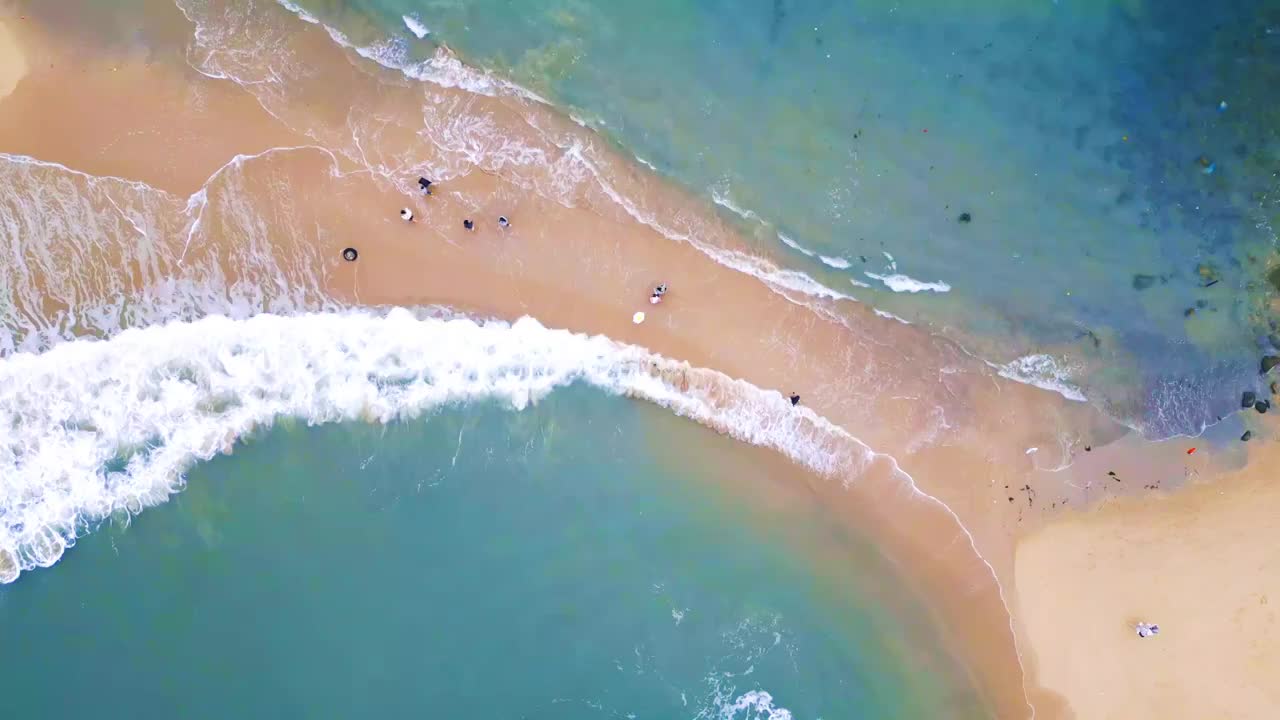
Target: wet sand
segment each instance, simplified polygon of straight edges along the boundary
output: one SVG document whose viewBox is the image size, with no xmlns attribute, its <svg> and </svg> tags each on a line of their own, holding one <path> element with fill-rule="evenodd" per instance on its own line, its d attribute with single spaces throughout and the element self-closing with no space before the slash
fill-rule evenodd
<svg viewBox="0 0 1280 720">
<path fill-rule="evenodd" d="M 20 47 L 17 46 L 17 41 L 4 25 L 0 24 L 0 100 L 8 96 L 27 72 L 26 58 Z"/>
<path fill-rule="evenodd" d="M 230 281 L 261 282 L 240 259 L 247 248 L 274 256 L 282 283 L 314 278 L 327 296 L 358 305 L 447 305 L 467 312 L 510 319 L 530 314 L 548 326 L 597 333 L 783 392 L 799 392 L 807 405 L 902 466 L 919 490 L 915 491 L 885 456 L 836 482 L 794 469 L 797 481 L 845 510 L 853 527 L 873 537 L 929 602 L 1001 717 L 1028 717 L 1028 691 L 1042 719 L 1064 712 L 1059 692 L 1074 705 L 1076 688 L 1024 677 L 1006 606 L 1024 569 L 1022 552 L 1015 568 L 1014 537 L 1069 509 L 1114 496 L 1144 494 L 1143 482 L 1107 485 L 1093 465 L 1141 454 L 1141 471 L 1179 474 L 1186 462 L 1179 449 L 1104 444 L 1124 433 L 1085 405 L 999 378 L 983 363 L 924 329 L 888 320 L 853 302 L 807 298 L 712 261 L 705 250 L 663 236 L 634 216 L 685 230 L 714 252 L 741 252 L 732 228 L 699 203 L 619 157 L 581 128 L 524 99 L 483 97 L 413 82 L 336 47 L 325 33 L 282 12 L 267 14 L 279 58 L 305 57 L 307 72 L 279 88 L 243 87 L 190 69 L 184 56 L 159 43 L 145 53 L 67 43 L 65 28 L 47 23 L 19 29 L 33 70 L 0 105 L 0 151 L 25 154 L 89 173 L 145 181 L 183 210 L 198 190 L 210 198 L 196 222 L 174 216 L 157 252 L 173 259 L 164 272 L 185 273 L 198 257 L 220 265 Z M 495 162 L 493 136 L 464 153 L 453 138 L 460 117 L 505 137 L 522 139 L 540 151 L 528 163 Z M 583 157 L 631 207 L 623 207 L 589 177 L 553 173 Z M 435 196 L 425 199 L 411 192 L 418 167 L 442 168 Z M 187 20 L 172 10 L 156 14 L 160 38 L 191 33 Z M 155 276 L 124 262 L 126 292 L 142 293 Z M 94 116 L 92 133 L 49 132 L 60 121 Z M 1064 472 L 1042 472 L 1087 445 L 1095 447 L 1085 461 Z M 1057 652 L 1053 640 L 1033 631 L 1024 634 L 1038 658 Z M 672 289 L 661 306 L 647 303 L 649 289 L 661 281 Z M 407 225 L 396 216 L 400 206 L 413 207 L 418 221 Z M 107 247 L 95 261 L 110 262 L 124 250 Z M 339 259 L 348 245 L 361 252 L 355 264 Z M 641 326 L 630 323 L 637 309 L 649 314 Z M 512 218 L 511 229 L 495 226 L 499 214 Z M 462 229 L 463 217 L 477 221 L 474 233 Z M 224 167 L 237 153 L 255 157 Z"/>
</svg>

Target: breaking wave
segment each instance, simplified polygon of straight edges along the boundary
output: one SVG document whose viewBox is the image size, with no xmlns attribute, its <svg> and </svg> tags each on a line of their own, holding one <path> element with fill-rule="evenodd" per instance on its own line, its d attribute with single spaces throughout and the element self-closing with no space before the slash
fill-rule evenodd
<svg viewBox="0 0 1280 720">
<path fill-rule="evenodd" d="M 849 480 L 882 461 L 913 490 L 915 486 L 890 457 L 877 453 L 806 408 L 793 408 L 783 395 L 604 338 L 548 329 L 529 317 L 507 324 L 396 309 L 383 313 L 351 311 L 286 316 L 263 314 L 239 320 L 220 316 L 125 330 L 107 340 L 86 339 L 61 343 L 42 353 L 18 352 L 0 359 L 0 419 L 7 429 L 0 446 L 0 582 L 13 582 L 23 570 L 53 565 L 80 535 L 110 516 L 126 518 L 182 489 L 186 469 L 232 447 L 238 439 L 281 418 L 296 418 L 310 424 L 360 420 L 384 423 L 418 416 L 444 405 L 496 398 L 520 409 L 568 383 L 584 382 L 608 392 L 648 400 L 741 441 L 778 450 L 815 471 Z"/>
</svg>

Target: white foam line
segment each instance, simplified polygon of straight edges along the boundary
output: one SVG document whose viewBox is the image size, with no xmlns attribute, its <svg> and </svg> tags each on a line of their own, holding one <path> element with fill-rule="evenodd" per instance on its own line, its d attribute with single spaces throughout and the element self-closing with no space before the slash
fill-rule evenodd
<svg viewBox="0 0 1280 720">
<path fill-rule="evenodd" d="M 835 269 L 848 269 L 851 265 L 850 261 L 842 257 L 837 257 L 821 255 L 803 246 L 782 232 L 777 232 L 776 234 L 783 244 L 799 252 L 808 257 L 817 259 L 824 264 Z M 858 285 L 864 287 L 869 287 L 856 281 L 851 281 Z"/>
<path fill-rule="evenodd" d="M 783 244 L 799 252 L 808 257 L 814 257 L 816 253 L 804 247 L 785 234 L 778 231 L 777 235 Z"/>
<path fill-rule="evenodd" d="M 956 512 L 942 500 L 920 489 L 911 475 L 902 469 L 896 458 L 891 455 L 877 452 L 842 428 L 818 416 L 820 421 L 832 432 L 864 448 L 875 457 L 886 459 L 892 466 L 894 475 L 904 480 L 912 494 L 936 505 L 952 517 L 956 525 L 964 534 L 974 554 L 988 570 L 997 589 L 1000 600 L 1008 618 L 1008 627 L 1022 675 L 1022 682 L 1025 701 L 1033 719 L 1035 715 L 1035 709 L 1026 693 L 1027 670 L 1018 641 L 1013 615 L 1006 596 L 1004 588 L 994 568 L 978 548 L 975 538 Z"/>
<path fill-rule="evenodd" d="M 170 198 L 176 198 L 173 194 L 140 181 L 109 175 L 94 175 L 67 166 L 57 162 L 43 160 L 24 155 L 0 152 L 0 161 L 23 165 L 29 165 L 57 170 L 84 178 L 92 182 L 98 182 L 104 180 L 118 182 L 139 191 L 160 194 Z"/>
<path fill-rule="evenodd" d="M 741 207 L 734 202 L 727 190 L 723 192 L 718 187 L 713 187 L 709 189 L 713 202 L 718 205 L 732 212 L 745 220 L 765 224 L 761 217 L 753 211 Z"/>
<path fill-rule="evenodd" d="M 873 308 L 874 314 L 880 317 L 893 320 L 905 325 L 911 325 L 911 322 L 901 317 L 889 312 L 881 310 L 877 308 Z"/>
</svg>

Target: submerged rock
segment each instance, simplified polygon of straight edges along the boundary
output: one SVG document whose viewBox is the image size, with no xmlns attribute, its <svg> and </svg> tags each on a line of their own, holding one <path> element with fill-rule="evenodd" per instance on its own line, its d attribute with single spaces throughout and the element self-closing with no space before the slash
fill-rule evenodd
<svg viewBox="0 0 1280 720">
<path fill-rule="evenodd" d="M 1246 442 L 1251 439 L 1252 435 L 1251 431 L 1245 431 L 1239 439 Z"/>
<path fill-rule="evenodd" d="M 1278 365 L 1280 365 L 1280 356 L 1268 355 L 1262 358 L 1260 363 L 1261 373 L 1265 374 Z"/>
<path fill-rule="evenodd" d="M 1254 409 L 1260 414 L 1268 412 L 1269 407 L 1269 401 L 1257 401 L 1254 405 Z"/>
<path fill-rule="evenodd" d="M 1153 275 L 1141 274 L 1134 274 L 1132 282 L 1133 288 L 1136 290 L 1144 290 L 1151 287 L 1157 279 L 1157 277 Z"/>
<path fill-rule="evenodd" d="M 1243 408 L 1248 408 L 1253 406 L 1256 401 L 1256 394 L 1251 391 L 1246 391 L 1242 393 L 1241 406 Z"/>
<path fill-rule="evenodd" d="M 963 223 L 970 223 L 972 220 L 972 215 L 968 212 L 962 212 L 958 218 L 958 222 Z"/>
</svg>

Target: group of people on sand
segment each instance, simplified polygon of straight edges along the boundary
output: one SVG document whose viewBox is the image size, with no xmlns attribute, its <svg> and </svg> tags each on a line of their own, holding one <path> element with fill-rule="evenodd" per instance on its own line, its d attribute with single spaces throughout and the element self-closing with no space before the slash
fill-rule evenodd
<svg viewBox="0 0 1280 720">
<path fill-rule="evenodd" d="M 425 177 L 418 177 L 418 183 L 424 196 L 431 196 L 433 193 L 432 188 L 433 182 Z M 411 223 L 415 221 L 415 217 L 412 209 L 406 207 L 401 209 L 400 214 L 400 218 L 406 222 Z M 506 216 L 499 216 L 497 221 L 498 227 L 506 229 L 512 225 Z M 475 225 L 474 221 L 468 218 L 463 220 L 463 228 L 471 232 L 475 229 Z"/>
<path fill-rule="evenodd" d="M 667 283 L 658 283 L 649 294 L 649 305 L 658 305 L 667 294 Z M 422 189 L 422 195 L 431 195 L 431 187 L 434 183 L 425 178 L 419 177 L 416 184 Z M 1143 626 L 1139 624 L 1138 633 L 1143 637 L 1160 632 L 1160 628 L 1156 625 Z M 413 210 L 404 207 L 401 211 L 401 219 L 408 223 L 413 223 Z M 786 397 L 792 406 L 800 405 L 800 394 L 795 392 L 789 392 Z M 498 215 L 498 227 L 504 229 L 511 227 L 511 220 L 507 219 L 506 215 Z M 349 246 L 343 253 L 343 258 L 349 261 L 356 260 L 356 250 Z M 462 227 L 473 232 L 477 225 L 471 218 L 462 219 Z M 638 325 L 644 322 L 644 313 L 636 313 L 632 318 L 632 322 Z"/>
</svg>

